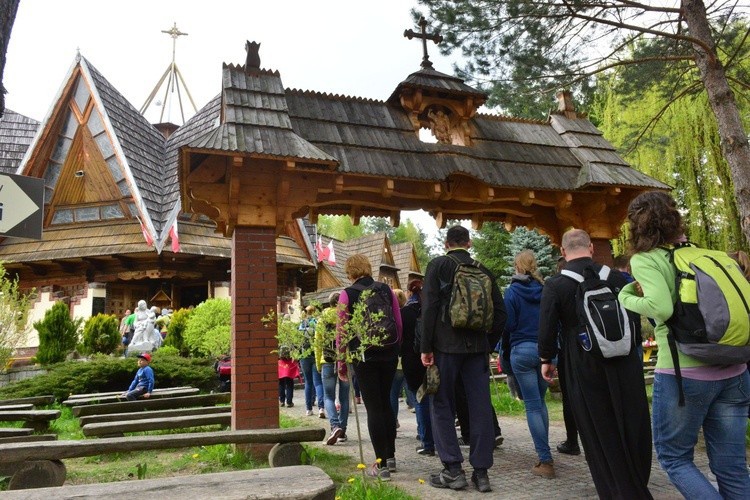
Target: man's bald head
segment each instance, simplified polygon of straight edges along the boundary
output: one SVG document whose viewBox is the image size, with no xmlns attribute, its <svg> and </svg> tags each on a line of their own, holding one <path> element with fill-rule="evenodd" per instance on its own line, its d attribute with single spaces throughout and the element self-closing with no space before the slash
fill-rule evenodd
<svg viewBox="0 0 750 500">
<path fill-rule="evenodd" d="M 586 231 L 579 229 L 572 229 L 563 234 L 562 238 L 561 249 L 563 255 L 567 261 L 578 258 L 585 257 L 591 257 L 593 254 L 593 247 L 590 237 Z"/>
</svg>

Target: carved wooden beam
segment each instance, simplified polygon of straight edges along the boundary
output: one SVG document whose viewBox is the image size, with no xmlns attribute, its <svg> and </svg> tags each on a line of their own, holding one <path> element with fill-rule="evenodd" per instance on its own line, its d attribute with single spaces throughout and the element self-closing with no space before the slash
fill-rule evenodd
<svg viewBox="0 0 750 500">
<path fill-rule="evenodd" d="M 433 183 L 430 190 L 428 194 L 429 199 L 434 200 L 435 200 L 439 199 L 442 193 L 442 187 L 440 183 Z"/>
<path fill-rule="evenodd" d="M 337 194 L 339 194 L 343 192 L 344 184 L 344 176 L 342 175 L 337 175 L 335 178 L 333 192 Z"/>
<path fill-rule="evenodd" d="M 398 227 L 400 224 L 400 211 L 392 211 L 390 217 L 390 223 L 392 227 Z"/>
<path fill-rule="evenodd" d="M 354 225 L 359 225 L 361 216 L 361 207 L 357 205 L 352 205 L 350 209 L 350 214 L 349 212 L 350 218 L 351 218 Z"/>
<path fill-rule="evenodd" d="M 476 212 L 472 217 L 472 228 L 475 230 L 479 230 L 481 229 L 484 222 L 484 217 L 482 213 Z"/>
<path fill-rule="evenodd" d="M 556 193 L 555 198 L 556 196 L 556 203 L 555 207 L 559 210 L 560 209 L 566 209 L 570 207 L 573 201 L 573 197 L 571 193 Z"/>
<path fill-rule="evenodd" d="M 241 177 L 237 172 L 233 172 L 230 178 L 229 183 L 228 204 L 229 214 L 229 222 L 233 227 L 237 222 L 239 213 L 241 181 Z"/>
<path fill-rule="evenodd" d="M 30 269 L 35 275 L 40 276 L 45 276 L 49 273 L 47 267 L 39 264 L 27 263 L 22 263 L 22 265 Z"/>
<path fill-rule="evenodd" d="M 489 186 L 485 187 L 484 186 L 479 188 L 480 200 L 484 203 L 489 203 L 493 201 L 495 196 L 495 192 L 494 188 Z"/>
<path fill-rule="evenodd" d="M 288 210 L 289 206 L 287 204 L 289 199 L 290 183 L 288 179 L 284 178 L 277 183 L 276 204 L 276 232 L 277 236 L 285 233 L 285 225 L 288 218 Z"/>
<path fill-rule="evenodd" d="M 534 191 L 522 191 L 519 196 L 519 200 L 522 206 L 529 206 L 533 203 L 535 198 L 535 194 Z"/>
<path fill-rule="evenodd" d="M 447 223 L 447 219 L 445 216 L 443 211 L 437 211 L 434 216 L 436 221 L 437 227 L 441 229 L 445 228 Z"/>
<path fill-rule="evenodd" d="M 392 196 L 394 189 L 394 180 L 392 179 L 385 179 L 382 184 L 381 193 L 381 195 L 385 198 L 389 198 Z"/>
<path fill-rule="evenodd" d="M 66 273 L 71 274 L 75 274 L 79 273 L 82 263 L 80 262 L 75 262 L 58 259 L 53 259 L 51 262 L 57 265 Z"/>
<path fill-rule="evenodd" d="M 285 165 L 285 168 L 288 170 L 294 170 L 296 167 L 296 162 L 294 161 L 288 160 Z"/>
</svg>

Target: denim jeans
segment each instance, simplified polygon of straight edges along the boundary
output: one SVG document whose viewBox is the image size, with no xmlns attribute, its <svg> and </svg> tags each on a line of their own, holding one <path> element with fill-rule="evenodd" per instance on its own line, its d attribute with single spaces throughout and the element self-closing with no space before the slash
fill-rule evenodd
<svg viewBox="0 0 750 500">
<path fill-rule="evenodd" d="M 750 376 L 746 370 L 742 375 L 719 381 L 705 381 L 683 378 L 682 382 L 685 398 L 685 406 L 678 406 L 678 385 L 674 374 L 655 373 L 653 396 L 653 430 L 654 444 L 658 460 L 671 481 L 684 497 L 706 499 L 750 499 L 750 482 L 746 462 L 745 436 L 750 400 Z M 693 463 L 694 449 L 702 426 L 710 468 L 716 477 L 719 488 L 718 492 Z"/>
<path fill-rule="evenodd" d="M 393 409 L 394 418 L 398 421 L 399 398 L 405 385 L 404 380 L 404 375 L 403 370 L 397 369 L 395 374 L 391 388 L 390 395 L 390 400 L 392 411 Z"/>
<path fill-rule="evenodd" d="M 549 442 L 549 424 L 548 411 L 544 399 L 548 386 L 547 382 L 542 377 L 537 342 L 523 342 L 512 347 L 511 354 L 511 364 L 513 372 L 522 394 L 525 407 L 527 422 L 538 458 L 542 462 L 548 462 L 552 460 Z"/>
<path fill-rule="evenodd" d="M 312 356 L 300 360 L 300 364 L 303 373 L 305 384 L 304 389 L 306 410 L 312 410 L 313 399 L 317 397 L 317 405 L 321 410 L 324 406 L 324 401 L 322 381 L 320 373 L 317 370 L 314 357 Z"/>
<path fill-rule="evenodd" d="M 324 392 L 325 410 L 329 418 L 331 429 L 340 428 L 346 431 L 348 421 L 349 405 L 349 382 L 341 381 L 338 376 L 335 363 L 324 363 L 321 367 L 321 375 Z M 336 390 L 337 382 L 339 389 L 340 412 L 336 410 Z"/>
<path fill-rule="evenodd" d="M 421 402 L 415 402 L 415 410 L 417 425 L 417 430 L 418 436 L 424 449 L 433 450 L 435 449 L 430 413 L 430 397 L 424 396 Z"/>
</svg>

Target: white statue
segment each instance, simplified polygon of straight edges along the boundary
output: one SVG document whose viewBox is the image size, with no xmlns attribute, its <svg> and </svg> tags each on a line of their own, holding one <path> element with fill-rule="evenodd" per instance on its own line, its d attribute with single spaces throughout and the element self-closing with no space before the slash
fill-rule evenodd
<svg viewBox="0 0 750 500">
<path fill-rule="evenodd" d="M 128 352 L 150 352 L 157 348 L 161 345 L 162 341 L 161 335 L 155 330 L 154 325 L 156 318 L 153 310 L 149 310 L 145 301 L 140 300 L 136 309 L 136 318 L 134 324 L 135 331 L 131 342 L 128 347 Z"/>
</svg>

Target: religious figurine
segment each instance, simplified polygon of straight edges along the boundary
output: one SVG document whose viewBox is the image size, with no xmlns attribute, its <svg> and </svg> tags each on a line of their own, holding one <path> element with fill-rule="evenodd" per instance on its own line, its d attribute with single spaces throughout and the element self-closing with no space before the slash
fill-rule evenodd
<svg viewBox="0 0 750 500">
<path fill-rule="evenodd" d="M 447 114 L 441 110 L 433 111 L 432 109 L 428 111 L 427 116 L 430 122 L 430 128 L 434 136 L 440 144 L 452 144 L 450 120 Z"/>
<path fill-rule="evenodd" d="M 150 352 L 157 348 L 161 345 L 161 335 L 154 329 L 154 325 L 156 318 L 153 310 L 149 310 L 145 300 L 139 300 L 136 310 L 135 329 L 133 338 L 128 347 L 128 352 Z"/>
</svg>

